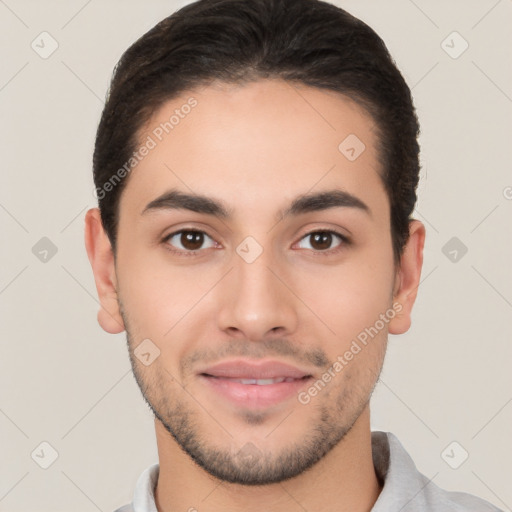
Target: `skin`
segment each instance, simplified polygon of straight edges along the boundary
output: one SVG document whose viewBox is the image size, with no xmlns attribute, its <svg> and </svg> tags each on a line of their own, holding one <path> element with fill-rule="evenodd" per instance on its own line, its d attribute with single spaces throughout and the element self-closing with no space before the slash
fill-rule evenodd
<svg viewBox="0 0 512 512">
<path fill-rule="evenodd" d="M 86 213 L 85 239 L 101 305 L 97 321 L 110 334 L 126 330 L 134 374 L 155 416 L 160 472 L 155 494 L 158 510 L 243 511 L 370 511 L 381 490 L 372 462 L 369 400 L 383 364 L 388 335 L 407 332 L 422 268 L 425 226 L 416 220 L 410 222 L 410 237 L 397 267 L 393 263 L 389 201 L 381 180 L 375 126 L 371 118 L 352 101 L 336 93 L 274 80 L 261 80 L 242 87 L 217 83 L 188 93 L 162 105 L 140 135 L 141 142 L 192 95 L 199 104 L 134 168 L 121 197 L 116 258 L 102 226 L 96 207 Z M 308 369 L 317 379 L 347 350 L 358 334 L 374 324 L 394 303 L 402 309 L 307 405 L 293 398 L 259 411 L 234 405 L 202 384 L 196 373 L 200 367 L 236 357 L 275 359 Z M 147 204 L 171 188 L 216 198 L 232 210 L 232 219 L 222 219 L 184 209 L 142 212 Z M 278 212 L 301 194 L 337 188 L 354 194 L 369 207 L 371 215 L 357 208 L 337 207 L 279 219 Z M 200 249 L 194 256 L 170 253 L 171 241 L 163 238 L 186 227 L 206 232 Z M 367 148 L 355 161 L 349 161 L 337 147 L 350 134 L 356 134 Z M 134 356 L 133 350 L 148 337 L 161 353 L 148 367 Z M 252 236 L 264 251 L 249 264 L 235 250 L 247 236 Z M 333 229 L 351 238 L 349 245 L 334 236 L 324 251 L 307 233 Z M 187 251 L 186 240 L 177 236 L 172 239 L 175 250 Z"/>
</svg>

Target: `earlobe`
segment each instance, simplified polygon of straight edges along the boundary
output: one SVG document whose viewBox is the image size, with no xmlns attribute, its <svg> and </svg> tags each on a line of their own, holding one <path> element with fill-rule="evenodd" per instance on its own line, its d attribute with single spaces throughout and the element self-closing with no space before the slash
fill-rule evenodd
<svg viewBox="0 0 512 512">
<path fill-rule="evenodd" d="M 399 269 L 395 278 L 393 302 L 396 306 L 397 315 L 388 323 L 388 330 L 390 334 L 403 334 L 410 328 L 411 322 L 411 313 L 417 294 L 423 262 L 423 253 L 425 238 L 425 227 L 419 220 L 411 220 L 409 224 L 409 238 L 401 257 L 401 264 Z"/>
<path fill-rule="evenodd" d="M 120 310 L 116 286 L 116 279 L 114 259 L 113 253 L 110 242 L 103 228 L 101 220 L 100 213 L 98 208 L 92 208 L 87 211 L 85 218 L 85 244 L 88 256 L 93 272 L 101 308 L 99 309 L 97 318 L 100 325 L 107 333 L 116 334 L 121 332 L 125 329 Z"/>
</svg>

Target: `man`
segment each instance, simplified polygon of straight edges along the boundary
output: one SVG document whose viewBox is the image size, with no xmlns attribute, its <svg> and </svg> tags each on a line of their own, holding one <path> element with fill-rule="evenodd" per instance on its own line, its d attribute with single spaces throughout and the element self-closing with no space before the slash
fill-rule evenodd
<svg viewBox="0 0 512 512">
<path fill-rule="evenodd" d="M 368 26 L 337 7 L 317 0 L 202 0 L 186 6 L 157 25 L 127 50 L 116 68 L 96 138 L 93 173 L 100 207 L 87 211 L 85 240 L 101 304 L 98 320 L 105 332 L 126 332 L 132 369 L 143 395 L 154 414 L 159 460 L 139 478 L 132 503 L 118 512 L 181 511 L 405 511 L 497 511 L 494 506 L 472 495 L 442 490 L 419 472 L 394 434 L 370 431 L 369 401 L 383 364 L 388 335 L 407 332 L 423 266 L 424 224 L 410 217 L 415 205 L 419 169 L 418 126 L 410 92 L 381 39 Z"/>
</svg>

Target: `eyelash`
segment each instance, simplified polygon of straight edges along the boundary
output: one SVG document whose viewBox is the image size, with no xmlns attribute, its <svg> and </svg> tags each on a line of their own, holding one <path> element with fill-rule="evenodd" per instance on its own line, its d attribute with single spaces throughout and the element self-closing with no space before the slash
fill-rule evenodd
<svg viewBox="0 0 512 512">
<path fill-rule="evenodd" d="M 346 236 L 332 229 L 316 229 L 305 234 L 300 238 L 299 242 L 305 238 L 314 234 L 321 233 L 326 233 L 334 235 L 340 238 L 342 243 L 333 249 L 321 250 L 315 250 L 307 249 L 313 252 L 314 255 L 325 256 L 336 254 L 346 246 L 351 245 L 351 240 Z M 194 256 L 205 249 L 191 250 L 184 251 L 172 248 L 168 241 L 178 234 L 181 234 L 185 232 L 201 233 L 212 239 L 205 231 L 194 229 L 187 229 L 185 228 L 166 235 L 162 240 L 162 242 L 167 250 L 174 254 L 187 257 Z"/>
</svg>

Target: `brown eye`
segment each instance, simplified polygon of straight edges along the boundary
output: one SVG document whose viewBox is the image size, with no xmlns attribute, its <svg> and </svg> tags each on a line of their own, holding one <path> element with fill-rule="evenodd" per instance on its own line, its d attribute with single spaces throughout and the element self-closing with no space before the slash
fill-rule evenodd
<svg viewBox="0 0 512 512">
<path fill-rule="evenodd" d="M 180 241 L 183 247 L 189 250 L 196 250 L 200 248 L 203 242 L 203 234 L 198 232 L 190 231 L 188 232 L 182 232 L 180 237 Z"/>
<path fill-rule="evenodd" d="M 325 230 L 323 231 L 317 231 L 309 233 L 301 239 L 301 243 L 304 240 L 310 239 L 309 243 L 310 247 L 302 247 L 300 248 L 312 249 L 315 251 L 326 251 L 335 249 L 342 244 L 341 242 L 347 242 L 347 238 L 340 234 L 333 231 Z M 332 245 L 338 238 L 338 243 L 333 248 Z"/>
<path fill-rule="evenodd" d="M 205 239 L 209 239 L 211 242 L 209 247 L 213 247 L 215 242 L 205 233 L 201 231 L 191 230 L 182 230 L 168 235 L 163 241 L 167 243 L 177 252 L 187 252 L 196 251 L 206 247 L 202 247 L 205 243 Z"/>
<path fill-rule="evenodd" d="M 311 244 L 313 248 L 320 250 L 325 250 L 330 248 L 332 242 L 332 238 L 333 238 L 331 233 L 323 232 L 318 232 L 320 233 L 315 233 L 311 235 Z"/>
</svg>

